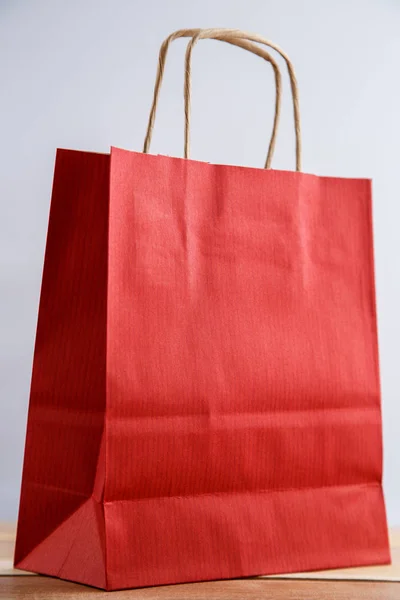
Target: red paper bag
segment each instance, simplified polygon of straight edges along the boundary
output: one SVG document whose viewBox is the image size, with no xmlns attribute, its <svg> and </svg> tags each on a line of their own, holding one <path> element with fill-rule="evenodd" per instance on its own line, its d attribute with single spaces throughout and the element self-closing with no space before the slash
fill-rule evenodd
<svg viewBox="0 0 400 600">
<path fill-rule="evenodd" d="M 110 156 L 59 149 L 57 154 L 35 350 L 15 561 L 17 567 L 109 589 L 382 563 L 390 561 L 382 486 L 382 445 L 371 214 L 371 181 L 322 177 L 301 173 L 218 165 L 111 148 Z M 201 37 L 218 37 L 249 48 L 242 38 L 266 43 L 264 39 L 239 32 L 190 30 L 173 34 L 162 47 L 157 96 L 168 42 L 181 35 L 196 36 L 188 47 L 187 62 L 195 41 Z M 298 171 L 301 164 L 296 80 L 288 62 L 295 99 Z M 187 117 L 190 87 L 186 81 Z"/>
</svg>

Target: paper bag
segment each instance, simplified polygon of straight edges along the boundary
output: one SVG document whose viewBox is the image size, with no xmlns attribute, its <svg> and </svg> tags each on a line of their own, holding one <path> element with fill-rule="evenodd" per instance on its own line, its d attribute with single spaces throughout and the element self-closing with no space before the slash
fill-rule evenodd
<svg viewBox="0 0 400 600">
<path fill-rule="evenodd" d="M 15 562 L 21 568 L 110 589 L 383 563 L 390 561 L 382 486 L 382 443 L 371 215 L 371 181 L 316 176 L 300 172 L 300 130 L 296 81 L 289 61 L 297 137 L 296 172 L 208 164 L 192 160 L 147 154 L 167 46 L 173 37 L 194 36 L 187 53 L 185 157 L 189 150 L 190 55 L 194 44 L 200 37 L 214 37 L 248 47 L 244 38 L 269 44 L 261 37 L 230 30 L 188 30 L 172 35 L 162 47 L 155 97 L 144 154 L 113 148 L 109 155 L 63 150 L 57 152 L 34 360 Z"/>
</svg>

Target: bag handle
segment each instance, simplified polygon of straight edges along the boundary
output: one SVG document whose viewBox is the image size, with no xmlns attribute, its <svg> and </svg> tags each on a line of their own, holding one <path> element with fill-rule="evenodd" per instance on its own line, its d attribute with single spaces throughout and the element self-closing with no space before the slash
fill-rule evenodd
<svg viewBox="0 0 400 600">
<path fill-rule="evenodd" d="M 192 40 L 188 44 L 185 59 L 185 157 L 187 158 L 189 154 L 190 138 L 189 128 L 190 124 L 190 107 L 191 85 L 191 56 L 193 48 L 199 39 L 213 37 L 223 41 L 235 39 L 235 40 L 244 39 L 263 44 L 275 49 L 284 59 L 287 65 L 291 85 L 296 142 L 296 171 L 301 171 L 301 133 L 299 103 L 298 84 L 293 66 L 289 58 L 279 46 L 257 34 L 249 33 L 244 31 L 231 29 L 215 29 L 200 29 L 197 34 L 192 34 L 193 30 L 183 30 L 175 32 L 174 36 L 192 36 Z"/>
<path fill-rule="evenodd" d="M 159 95 L 164 72 L 166 58 L 170 43 L 174 40 L 181 37 L 190 37 L 197 36 L 207 31 L 208 35 L 201 37 L 207 37 L 220 40 L 243 48 L 263 58 L 267 61 L 271 63 L 274 71 L 276 88 L 275 113 L 272 134 L 265 164 L 265 168 L 270 168 L 275 147 L 281 107 L 281 75 L 278 65 L 271 55 L 263 49 L 243 38 L 239 38 L 231 36 L 226 32 L 234 30 L 216 30 L 187 29 L 177 31 L 166 38 L 160 49 L 157 73 L 152 103 L 143 150 L 144 153 L 148 153 L 150 146 L 154 125 Z M 185 115 L 189 115 L 190 109 L 190 79 L 190 72 L 189 77 L 185 79 Z M 185 151 L 184 156 L 188 159 L 189 141 L 189 124 L 186 116 L 185 121 Z M 191 51 L 189 57 L 189 70 L 190 66 Z M 187 88 L 189 91 L 189 98 L 186 94 Z"/>
</svg>

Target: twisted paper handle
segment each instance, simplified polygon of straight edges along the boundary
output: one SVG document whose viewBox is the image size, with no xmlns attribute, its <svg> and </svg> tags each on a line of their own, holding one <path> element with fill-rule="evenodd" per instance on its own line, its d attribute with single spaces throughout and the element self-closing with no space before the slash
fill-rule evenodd
<svg viewBox="0 0 400 600">
<path fill-rule="evenodd" d="M 189 154 L 190 140 L 190 107 L 191 85 L 191 56 L 193 48 L 199 39 L 206 38 L 215 38 L 224 41 L 235 39 L 236 40 L 249 40 L 269 46 L 278 52 L 284 59 L 287 65 L 291 86 L 293 105 L 294 120 L 296 141 L 296 171 L 301 171 L 301 133 L 299 103 L 298 84 L 293 66 L 289 58 L 279 46 L 259 35 L 239 30 L 229 29 L 204 29 L 197 32 L 192 38 L 188 45 L 185 60 L 185 122 L 185 157 Z M 182 30 L 173 35 L 179 34 L 189 36 L 187 32 L 192 30 Z"/>
<path fill-rule="evenodd" d="M 270 168 L 275 147 L 281 107 L 281 76 L 279 68 L 276 62 L 270 54 L 256 45 L 244 39 L 240 39 L 224 34 L 219 35 L 218 30 L 216 30 L 216 34 L 206 36 L 211 38 L 220 40 L 243 48 L 263 58 L 267 61 L 271 63 L 274 71 L 276 87 L 275 114 L 271 139 L 265 164 L 265 168 Z M 170 43 L 174 40 L 180 37 L 192 37 L 206 30 L 194 29 L 188 30 L 180 30 L 170 35 L 163 43 L 160 49 L 158 67 L 151 109 L 147 129 L 143 150 L 144 153 L 148 153 L 150 146 L 155 120 L 160 90 L 164 72 L 166 58 Z M 188 133 L 190 124 L 185 118 L 185 158 L 189 158 L 189 147 L 187 142 L 189 138 Z M 185 114 L 189 114 L 188 105 L 188 99 L 185 94 Z M 190 77 L 190 63 L 189 66 L 189 76 L 186 72 L 185 87 L 185 91 L 187 88 L 187 78 Z"/>
</svg>

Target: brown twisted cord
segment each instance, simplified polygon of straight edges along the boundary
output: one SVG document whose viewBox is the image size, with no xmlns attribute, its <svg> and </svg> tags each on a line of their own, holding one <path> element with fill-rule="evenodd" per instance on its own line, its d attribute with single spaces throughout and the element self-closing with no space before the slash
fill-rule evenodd
<svg viewBox="0 0 400 600">
<path fill-rule="evenodd" d="M 186 53 L 185 62 L 186 67 L 185 72 L 185 157 L 189 155 L 190 137 L 190 132 L 189 128 L 190 122 L 190 105 L 191 83 L 191 56 L 193 48 L 199 39 L 214 37 L 224 41 L 228 38 L 243 39 L 249 40 L 269 46 L 277 51 L 283 57 L 286 62 L 290 78 L 292 94 L 296 142 L 296 171 L 301 171 L 301 133 L 299 103 L 298 86 L 293 66 L 288 56 L 278 46 L 259 35 L 246 32 L 240 30 L 226 29 L 205 29 L 192 36 L 192 40 L 189 42 Z M 184 35 L 183 30 L 173 35 L 179 34 Z"/>
<path fill-rule="evenodd" d="M 280 114 L 281 102 L 281 77 L 278 65 L 269 53 L 248 41 L 244 39 L 234 38 L 226 34 L 224 30 L 216 30 L 216 35 L 213 30 L 207 30 L 213 33 L 209 37 L 239 46 L 261 57 L 270 62 L 274 70 L 276 89 L 275 114 L 271 139 L 265 164 L 265 168 L 270 168 L 275 147 Z M 149 151 L 156 113 L 159 94 L 164 72 L 166 57 L 170 43 L 175 39 L 182 37 L 188 37 L 197 35 L 203 30 L 197 29 L 181 30 L 170 35 L 163 43 L 160 50 L 158 67 L 152 105 L 143 150 L 144 154 Z M 188 123 L 185 121 L 185 140 L 187 139 Z M 187 99 L 185 96 L 185 115 L 187 112 Z M 187 152 L 188 146 L 185 147 L 185 158 L 188 158 Z M 220 38 L 218 31 L 223 31 Z"/>
</svg>

